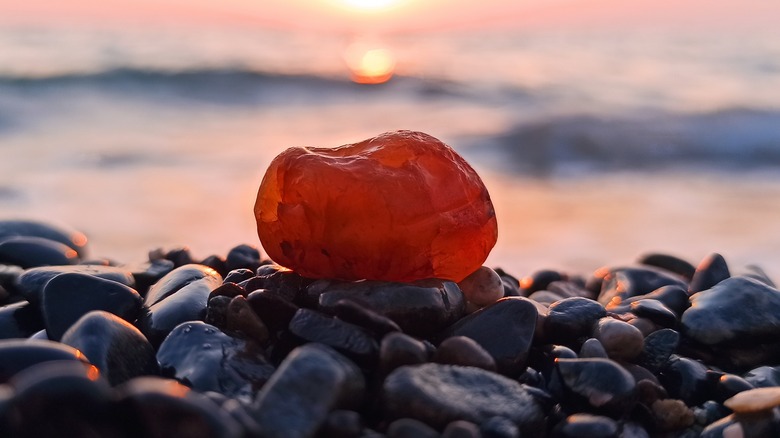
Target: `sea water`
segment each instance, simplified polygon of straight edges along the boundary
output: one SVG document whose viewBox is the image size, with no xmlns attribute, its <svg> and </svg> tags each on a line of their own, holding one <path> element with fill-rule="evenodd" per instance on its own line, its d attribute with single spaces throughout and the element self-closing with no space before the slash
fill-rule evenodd
<svg viewBox="0 0 780 438">
<path fill-rule="evenodd" d="M 524 276 L 535 269 L 558 268 L 585 275 L 603 264 L 628 264 L 645 252 L 669 252 L 696 263 L 711 252 L 721 252 L 736 271 L 756 263 L 780 281 L 780 38 L 756 34 L 720 35 L 716 34 L 504 31 L 383 36 L 371 38 L 397 56 L 396 76 L 386 84 L 370 86 L 351 83 L 343 58 L 345 48 L 361 36 L 299 33 L 251 29 L 7 27 L 0 29 L 0 218 L 37 218 L 78 228 L 90 237 L 93 256 L 126 261 L 142 261 L 150 249 L 188 245 L 196 257 L 223 253 L 238 243 L 258 244 L 252 208 L 263 171 L 274 156 L 289 146 L 337 146 L 396 129 L 422 130 L 440 138 L 462 153 L 479 172 L 492 195 L 499 221 L 499 241 L 487 263 Z"/>
</svg>

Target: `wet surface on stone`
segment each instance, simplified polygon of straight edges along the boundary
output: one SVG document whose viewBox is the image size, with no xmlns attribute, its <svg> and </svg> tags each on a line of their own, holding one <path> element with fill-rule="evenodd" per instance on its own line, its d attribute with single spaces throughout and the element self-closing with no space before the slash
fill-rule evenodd
<svg viewBox="0 0 780 438">
<path fill-rule="evenodd" d="M 180 381 L 185 382 L 194 389 L 201 392 L 213 391 L 249 402 L 266 382 L 274 371 L 274 367 L 265 359 L 258 344 L 229 336 L 213 326 L 200 322 L 187 322 L 176 327 L 164 341 L 157 352 L 157 358 L 164 376 L 173 377 Z"/>
<path fill-rule="evenodd" d="M 76 251 L 80 259 L 86 257 L 87 242 L 87 238 L 82 232 L 42 222 L 26 220 L 0 220 L 0 241 L 13 237 L 21 236 L 42 238 L 51 240 L 66 245 Z"/>
<path fill-rule="evenodd" d="M 600 303 L 586 298 L 578 297 L 572 297 L 555 302 L 549 308 L 549 312 L 545 321 L 545 332 L 550 342 L 566 344 L 591 335 L 593 329 L 601 318 L 606 317 L 606 311 Z"/>
<path fill-rule="evenodd" d="M 38 307 L 33 305 L 26 301 L 22 301 L 0 307 L 0 339 L 25 338 L 44 328 L 43 319 Z"/>
<path fill-rule="evenodd" d="M 598 301 L 606 306 L 615 299 L 618 303 L 624 300 L 632 297 L 647 294 L 663 286 L 672 285 L 687 287 L 687 285 L 682 278 L 670 272 L 647 266 L 642 267 L 628 267 L 616 268 L 609 270 L 603 279 L 600 292 L 598 296 Z"/>
<path fill-rule="evenodd" d="M 689 294 L 693 294 L 711 288 L 731 276 L 727 263 L 721 254 L 713 253 L 708 256 L 698 265 L 689 285 Z"/>
<path fill-rule="evenodd" d="M 615 418 L 619 418 L 627 413 L 633 408 L 637 398 L 636 383 L 632 375 L 615 362 L 608 359 L 557 359 L 556 364 L 556 371 L 553 375 L 550 385 L 552 392 L 567 403 L 573 404 L 576 409 L 582 409 Z"/>
<path fill-rule="evenodd" d="M 31 340 L 10 339 L 6 340 L 0 340 L 0 383 L 5 383 L 14 375 L 19 372 L 34 365 L 44 362 L 53 361 L 65 361 L 69 360 L 86 362 L 87 358 L 78 350 L 66 345 L 56 342 L 44 340 Z"/>
</svg>

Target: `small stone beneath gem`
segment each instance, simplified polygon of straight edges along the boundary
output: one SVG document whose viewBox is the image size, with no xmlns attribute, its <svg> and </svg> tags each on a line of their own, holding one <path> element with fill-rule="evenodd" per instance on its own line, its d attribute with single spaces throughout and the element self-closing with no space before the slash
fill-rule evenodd
<svg viewBox="0 0 780 438">
<path fill-rule="evenodd" d="M 493 303 L 503 297 L 504 291 L 502 280 L 496 272 L 488 267 L 482 266 L 474 272 L 458 283 L 458 285 L 463 293 L 466 300 L 480 308 Z"/>
</svg>

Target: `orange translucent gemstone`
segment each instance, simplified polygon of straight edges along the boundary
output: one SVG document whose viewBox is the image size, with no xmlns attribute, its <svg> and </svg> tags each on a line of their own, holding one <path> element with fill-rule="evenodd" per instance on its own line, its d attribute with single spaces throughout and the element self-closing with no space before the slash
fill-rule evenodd
<svg viewBox="0 0 780 438">
<path fill-rule="evenodd" d="M 261 242 L 265 250 L 274 261 L 307 277 L 349 280 L 365 279 L 407 282 L 427 278 L 438 278 L 460 281 L 483 264 L 497 239 L 497 222 L 488 191 L 475 171 L 451 148 L 432 136 L 419 132 L 396 130 L 361 142 L 333 148 L 289 148 L 272 161 L 261 183 L 254 210 Z"/>
</svg>

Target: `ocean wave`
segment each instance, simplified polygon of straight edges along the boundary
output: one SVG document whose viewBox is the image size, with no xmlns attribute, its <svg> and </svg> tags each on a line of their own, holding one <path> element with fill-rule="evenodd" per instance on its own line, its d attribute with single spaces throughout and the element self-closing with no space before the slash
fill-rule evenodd
<svg viewBox="0 0 780 438">
<path fill-rule="evenodd" d="M 735 108 L 700 114 L 657 114 L 645 117 L 613 118 L 589 115 L 560 116 L 518 125 L 499 135 L 474 141 L 474 154 L 482 156 L 482 160 L 503 170 L 540 176 L 573 172 L 593 172 L 611 170 L 650 170 L 704 168 L 739 170 L 780 167 L 780 111 L 775 111 Z"/>
</svg>

